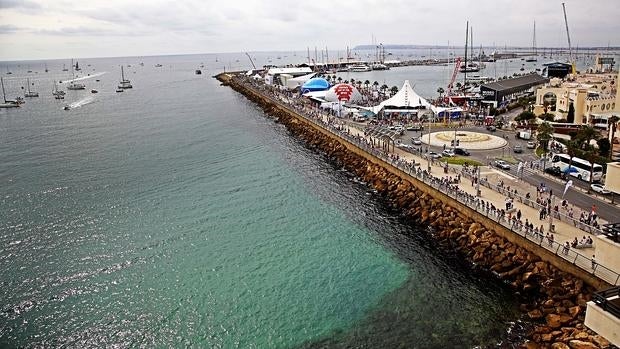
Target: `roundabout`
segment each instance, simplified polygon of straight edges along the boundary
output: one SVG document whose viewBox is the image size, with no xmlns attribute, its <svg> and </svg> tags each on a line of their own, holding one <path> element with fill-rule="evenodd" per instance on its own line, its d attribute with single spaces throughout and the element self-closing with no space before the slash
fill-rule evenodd
<svg viewBox="0 0 620 349">
<path fill-rule="evenodd" d="M 462 148 L 470 150 L 488 150 L 501 148 L 509 144 L 506 140 L 500 137 L 483 133 L 467 131 L 456 131 L 456 140 L 458 141 L 456 146 Z M 433 146 L 441 147 L 445 146 L 447 148 L 454 146 L 450 143 L 455 140 L 455 131 L 443 131 L 430 133 L 430 142 L 428 133 L 420 137 L 422 143 Z"/>
</svg>

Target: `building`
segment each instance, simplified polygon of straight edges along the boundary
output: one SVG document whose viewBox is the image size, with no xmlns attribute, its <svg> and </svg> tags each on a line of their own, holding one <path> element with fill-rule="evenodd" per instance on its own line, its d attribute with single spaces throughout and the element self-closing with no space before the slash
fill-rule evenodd
<svg viewBox="0 0 620 349">
<path fill-rule="evenodd" d="M 549 63 L 544 64 L 545 67 L 543 71 L 546 76 L 550 78 L 554 77 L 563 79 L 572 72 L 572 65 L 567 63 L 555 62 Z"/>
<path fill-rule="evenodd" d="M 620 115 L 620 97 L 617 86 L 619 77 L 615 74 L 581 74 L 573 77 L 571 81 L 564 81 L 557 79 L 552 79 L 549 84 L 537 90 L 534 112 L 537 116 L 548 112 L 554 114 L 556 120 L 567 119 L 571 104 L 574 109 L 574 119 L 572 123 L 579 124 L 589 124 L 603 129 L 607 129 L 607 119 L 613 115 Z"/>
<path fill-rule="evenodd" d="M 510 101 L 519 97 L 533 92 L 535 87 L 540 86 L 550 81 L 548 79 L 543 77 L 538 74 L 535 73 L 507 79 L 481 85 L 479 89 L 484 101 L 491 102 L 496 106 Z"/>
<path fill-rule="evenodd" d="M 287 67 L 285 68 L 272 68 L 268 69 L 265 78 L 265 83 L 268 84 L 287 86 L 286 82 L 290 79 L 302 76 L 312 74 L 312 69 L 308 67 Z"/>
</svg>

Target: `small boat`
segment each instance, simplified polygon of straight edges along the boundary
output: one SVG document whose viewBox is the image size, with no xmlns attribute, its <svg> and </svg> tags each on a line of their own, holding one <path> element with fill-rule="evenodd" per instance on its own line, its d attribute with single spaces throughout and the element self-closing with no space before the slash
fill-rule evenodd
<svg viewBox="0 0 620 349">
<path fill-rule="evenodd" d="M 45 71 L 47 74 L 48 70 L 47 65 L 45 63 Z"/>
<path fill-rule="evenodd" d="M 27 81 L 27 91 L 25 93 L 25 97 L 39 97 L 39 96 L 38 92 L 32 91 L 30 89 L 30 82 L 28 78 Z"/>
<path fill-rule="evenodd" d="M 201 75 L 202 73 L 200 69 L 196 69 L 195 72 L 196 75 Z"/>
<path fill-rule="evenodd" d="M 125 90 L 120 87 L 116 87 L 118 88 L 114 91 L 117 93 L 118 93 L 125 92 L 123 91 Z"/>
<path fill-rule="evenodd" d="M 130 82 L 130 80 L 125 79 L 124 74 L 124 70 L 122 64 L 121 66 L 121 80 L 119 85 L 118 86 L 119 89 L 125 89 L 132 88 L 132 86 Z"/>
<path fill-rule="evenodd" d="M 63 110 L 70 110 L 70 106 L 69 105 L 65 105 L 63 108 Z"/>
<path fill-rule="evenodd" d="M 79 66 L 79 62 L 76 61 L 75 65 L 75 69 L 76 71 L 80 71 L 81 69 Z"/>
<path fill-rule="evenodd" d="M 52 92 L 53 95 L 55 99 L 64 99 L 65 92 L 61 90 L 58 90 L 56 83 L 54 83 L 54 88 Z"/>
<path fill-rule="evenodd" d="M 5 90 L 2 77 L 1 79 L 0 77 L 0 82 L 2 89 L 3 98 L 4 102 L 2 103 L 0 103 L 0 108 L 11 108 L 20 107 L 19 102 L 17 101 L 6 100 Z"/>
<path fill-rule="evenodd" d="M 62 71 L 68 71 L 68 70 L 65 65 L 66 64 L 63 64 L 63 68 Z"/>
<path fill-rule="evenodd" d="M 99 82 L 100 82 L 100 79 L 97 79 L 94 81 Z"/>
<path fill-rule="evenodd" d="M 94 93 L 98 93 L 98 90 L 94 89 L 91 89 L 91 93 L 96 94 Z"/>
<path fill-rule="evenodd" d="M 162 67 L 162 65 L 160 64 L 156 64 L 155 67 Z"/>
</svg>

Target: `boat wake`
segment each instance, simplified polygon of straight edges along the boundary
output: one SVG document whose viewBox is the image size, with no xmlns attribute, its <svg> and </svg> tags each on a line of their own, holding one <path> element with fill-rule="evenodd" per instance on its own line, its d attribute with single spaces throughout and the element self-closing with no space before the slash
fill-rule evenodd
<svg viewBox="0 0 620 349">
<path fill-rule="evenodd" d="M 79 77 L 72 79 L 64 80 L 60 82 L 62 83 L 68 83 L 72 82 L 85 80 L 101 76 L 107 73 L 108 72 L 100 72 L 92 74 L 85 76 Z"/>
<path fill-rule="evenodd" d="M 74 109 L 91 103 L 94 102 L 94 98 L 92 97 L 88 97 L 81 100 L 68 104 L 65 108 Z"/>
</svg>

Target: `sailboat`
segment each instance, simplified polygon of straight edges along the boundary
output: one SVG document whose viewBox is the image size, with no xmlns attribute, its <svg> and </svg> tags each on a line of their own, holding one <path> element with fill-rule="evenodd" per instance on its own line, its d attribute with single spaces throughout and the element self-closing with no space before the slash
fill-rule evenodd
<svg viewBox="0 0 620 349">
<path fill-rule="evenodd" d="M 75 75 L 73 69 L 73 61 L 72 59 L 71 66 L 72 80 L 68 86 L 67 87 L 68 90 L 83 90 L 85 89 L 85 85 L 80 83 L 77 83 L 73 80 L 75 80 Z"/>
<path fill-rule="evenodd" d="M 536 37 L 536 25 L 534 20 L 533 39 L 533 44 L 532 48 L 535 56 L 527 58 L 525 61 L 528 62 L 537 62 L 537 58 Z"/>
<path fill-rule="evenodd" d="M 19 103 L 16 101 L 10 101 L 6 100 L 5 88 L 4 87 L 3 79 L 0 76 L 0 83 L 2 88 L 3 100 L 5 102 L 1 103 L 0 104 L 0 108 L 11 108 L 20 107 Z"/>
<path fill-rule="evenodd" d="M 461 62 L 459 69 L 460 72 L 465 73 L 472 72 L 476 72 L 480 71 L 480 68 L 478 64 L 474 62 L 468 60 L 467 52 L 468 48 L 468 36 L 469 26 L 467 23 L 466 36 L 465 53 L 465 57 L 464 62 Z M 473 28 L 471 33 L 472 39 L 471 41 L 473 41 Z M 473 54 L 471 54 L 471 58 L 473 59 Z M 473 49 L 469 50 L 473 52 Z"/>
<path fill-rule="evenodd" d="M 118 84 L 118 89 L 127 89 L 132 88 L 132 86 L 130 82 L 130 80 L 125 79 L 124 74 L 124 68 L 121 64 L 121 80 L 119 86 Z"/>
<path fill-rule="evenodd" d="M 64 99 L 65 92 L 61 90 L 58 90 L 56 82 L 54 82 L 54 88 L 52 92 L 52 93 L 54 96 L 54 98 L 60 100 L 60 99 Z"/>
<path fill-rule="evenodd" d="M 32 91 L 31 92 L 30 86 L 30 82 L 28 78 L 27 80 L 27 91 L 25 93 L 25 97 L 39 97 L 39 96 L 38 92 Z"/>
<path fill-rule="evenodd" d="M 75 69 L 76 71 L 80 71 L 81 69 L 79 66 L 79 62 L 76 61 L 75 65 Z"/>
<path fill-rule="evenodd" d="M 47 64 L 45 64 L 45 70 L 44 70 L 47 74 L 48 71 Z"/>
<path fill-rule="evenodd" d="M 63 64 L 63 68 L 62 71 L 68 71 L 68 67 L 67 69 L 65 64 Z"/>
</svg>

